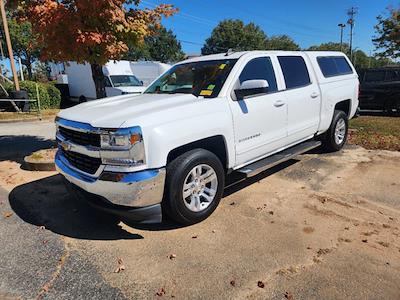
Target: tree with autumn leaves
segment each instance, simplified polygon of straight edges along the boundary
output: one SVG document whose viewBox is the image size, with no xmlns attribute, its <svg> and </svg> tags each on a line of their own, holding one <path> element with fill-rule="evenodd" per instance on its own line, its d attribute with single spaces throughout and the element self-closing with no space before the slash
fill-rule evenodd
<svg viewBox="0 0 400 300">
<path fill-rule="evenodd" d="M 62 61 L 75 61 L 79 63 L 90 63 L 93 78 L 96 88 L 97 99 L 105 97 L 104 77 L 102 67 L 110 60 L 119 60 L 128 50 L 128 45 L 140 45 L 146 37 L 159 28 L 162 18 L 171 16 L 178 10 L 171 5 L 163 4 L 151 9 L 138 9 L 140 0 L 26 0 L 22 1 L 9 1 L 9 5 L 13 5 L 17 10 L 16 15 L 20 21 L 28 20 L 32 25 L 32 30 L 37 36 L 39 43 L 42 47 L 40 54 L 41 60 Z"/>
</svg>

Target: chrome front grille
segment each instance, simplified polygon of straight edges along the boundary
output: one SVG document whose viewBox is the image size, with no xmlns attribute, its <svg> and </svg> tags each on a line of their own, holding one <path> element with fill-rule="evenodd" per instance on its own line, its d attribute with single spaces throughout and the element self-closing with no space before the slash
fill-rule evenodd
<svg viewBox="0 0 400 300">
<path fill-rule="evenodd" d="M 61 148 L 60 150 L 61 150 L 63 155 L 68 161 L 71 165 L 80 170 L 89 174 L 95 174 L 99 168 L 102 162 L 100 158 L 97 158 L 88 156 L 78 153 L 71 151 L 67 151 Z"/>
<path fill-rule="evenodd" d="M 59 126 L 58 130 L 61 135 L 65 138 L 65 140 L 72 142 L 79 145 L 88 146 L 100 147 L 100 134 L 88 132 L 78 131 L 70 129 L 65 127 Z"/>
</svg>

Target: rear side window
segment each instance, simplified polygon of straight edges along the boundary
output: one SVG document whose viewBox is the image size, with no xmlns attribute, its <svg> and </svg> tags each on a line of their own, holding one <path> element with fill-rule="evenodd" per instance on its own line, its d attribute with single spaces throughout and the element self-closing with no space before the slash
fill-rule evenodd
<svg viewBox="0 0 400 300">
<path fill-rule="evenodd" d="M 385 81 L 400 81 L 400 71 L 390 70 L 391 71 L 386 71 L 386 76 Z"/>
<path fill-rule="evenodd" d="M 269 85 L 268 92 L 277 92 L 277 86 L 276 79 L 271 60 L 267 57 L 260 57 L 252 60 L 247 63 L 239 77 L 240 83 L 249 80 L 267 80 Z"/>
<path fill-rule="evenodd" d="M 291 89 L 305 86 L 311 83 L 310 78 L 307 67 L 303 58 L 299 56 L 279 56 L 278 59 L 281 66 L 285 81 L 287 89 Z"/>
<path fill-rule="evenodd" d="M 365 82 L 379 82 L 384 81 L 385 77 L 385 71 L 383 70 L 381 71 L 367 71 L 365 77 Z"/>
<path fill-rule="evenodd" d="M 328 77 L 339 76 L 353 73 L 353 71 L 348 62 L 343 56 L 335 57 L 330 56 L 328 57 L 319 57 L 318 56 L 317 61 L 322 72 L 324 76 L 324 77 Z"/>
</svg>

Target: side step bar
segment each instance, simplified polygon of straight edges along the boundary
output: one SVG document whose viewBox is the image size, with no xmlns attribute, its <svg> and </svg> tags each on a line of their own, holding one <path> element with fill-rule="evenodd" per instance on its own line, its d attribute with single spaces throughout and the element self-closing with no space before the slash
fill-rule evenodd
<svg viewBox="0 0 400 300">
<path fill-rule="evenodd" d="M 256 175 L 283 162 L 284 162 L 293 158 L 312 149 L 319 147 L 322 143 L 319 141 L 307 141 L 292 147 L 260 160 L 239 169 L 235 171 L 243 174 L 248 178 Z"/>
</svg>

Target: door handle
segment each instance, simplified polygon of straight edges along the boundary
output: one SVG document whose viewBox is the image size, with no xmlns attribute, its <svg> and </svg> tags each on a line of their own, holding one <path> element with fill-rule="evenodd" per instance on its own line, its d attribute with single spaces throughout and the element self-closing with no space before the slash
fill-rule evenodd
<svg viewBox="0 0 400 300">
<path fill-rule="evenodd" d="M 311 94 L 311 98 L 317 98 L 319 95 L 319 93 L 315 92 Z"/>
<path fill-rule="evenodd" d="M 286 104 L 285 103 L 285 102 L 281 100 L 279 100 L 275 102 L 274 105 L 276 107 L 280 107 Z"/>
</svg>

